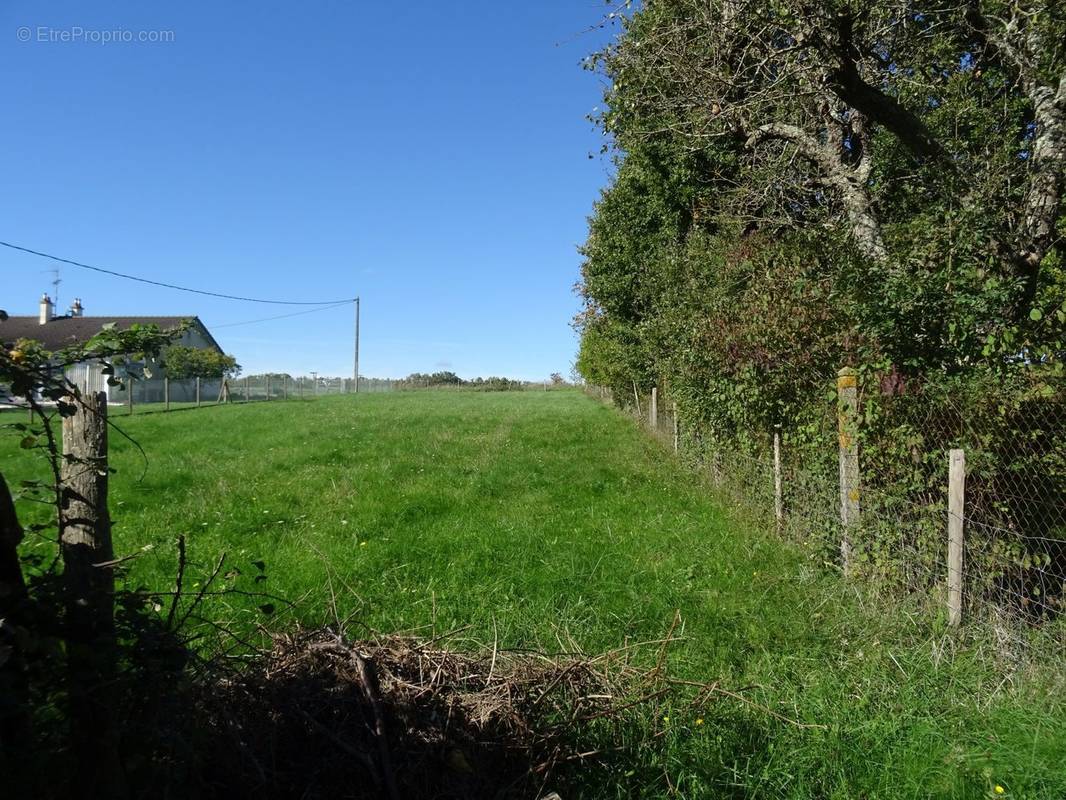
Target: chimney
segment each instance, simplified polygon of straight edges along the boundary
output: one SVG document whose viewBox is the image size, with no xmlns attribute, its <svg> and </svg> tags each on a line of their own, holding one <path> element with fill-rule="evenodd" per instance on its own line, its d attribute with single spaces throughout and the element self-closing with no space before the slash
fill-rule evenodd
<svg viewBox="0 0 1066 800">
<path fill-rule="evenodd" d="M 52 318 L 53 305 L 49 296 L 46 293 L 42 295 L 40 302 L 39 324 L 43 325 L 49 322 Z"/>
<path fill-rule="evenodd" d="M 83 316 L 83 306 L 81 302 L 80 298 L 76 298 L 70 308 L 70 317 L 79 317 Z"/>
</svg>

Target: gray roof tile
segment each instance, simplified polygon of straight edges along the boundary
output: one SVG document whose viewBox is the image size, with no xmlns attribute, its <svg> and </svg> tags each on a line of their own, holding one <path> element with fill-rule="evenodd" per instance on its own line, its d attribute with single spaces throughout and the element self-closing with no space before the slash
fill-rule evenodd
<svg viewBox="0 0 1066 800">
<path fill-rule="evenodd" d="M 118 316 L 114 317 L 94 316 L 71 317 L 67 316 L 54 318 L 44 325 L 40 325 L 38 316 L 11 316 L 5 321 L 0 321 L 0 341 L 9 344 L 19 339 L 37 340 L 47 350 L 53 351 L 86 341 L 101 330 L 105 324 L 115 323 L 118 329 L 123 330 L 135 324 L 153 324 L 164 330 L 177 327 L 185 320 L 200 321 L 194 315 L 186 316 Z"/>
</svg>

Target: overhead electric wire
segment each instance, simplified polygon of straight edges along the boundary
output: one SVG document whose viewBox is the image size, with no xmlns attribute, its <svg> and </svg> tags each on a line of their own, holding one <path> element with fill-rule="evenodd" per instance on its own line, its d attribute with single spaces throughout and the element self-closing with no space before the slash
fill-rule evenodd
<svg viewBox="0 0 1066 800">
<path fill-rule="evenodd" d="M 355 302 L 356 298 L 335 299 L 326 301 L 297 301 L 265 299 L 233 295 L 191 288 L 131 275 L 112 270 L 75 261 L 17 245 L 4 241 L 0 241 L 0 245 L 13 250 L 19 251 L 61 263 L 129 280 L 175 290 L 225 299 L 265 304 L 283 305 L 324 306 Z"/>
<path fill-rule="evenodd" d="M 317 308 L 264 318 L 239 322 L 211 326 L 211 330 L 264 322 L 281 319 L 333 309 L 342 306 L 347 305 L 353 301 L 345 300 Z"/>
</svg>

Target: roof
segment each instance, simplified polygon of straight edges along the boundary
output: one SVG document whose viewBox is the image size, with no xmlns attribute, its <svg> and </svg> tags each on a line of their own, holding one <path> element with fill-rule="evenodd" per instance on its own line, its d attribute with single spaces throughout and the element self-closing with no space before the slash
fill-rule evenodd
<svg viewBox="0 0 1066 800">
<path fill-rule="evenodd" d="M 221 353 L 221 349 L 198 317 L 190 316 L 106 316 L 67 316 L 57 317 L 42 325 L 38 316 L 10 316 L 6 321 L 0 321 L 0 341 L 10 343 L 20 339 L 37 340 L 46 350 L 53 351 L 86 341 L 102 330 L 105 325 L 113 323 L 120 330 L 125 330 L 135 324 L 144 325 L 157 325 L 162 331 L 178 327 L 186 320 L 191 320 Z"/>
</svg>

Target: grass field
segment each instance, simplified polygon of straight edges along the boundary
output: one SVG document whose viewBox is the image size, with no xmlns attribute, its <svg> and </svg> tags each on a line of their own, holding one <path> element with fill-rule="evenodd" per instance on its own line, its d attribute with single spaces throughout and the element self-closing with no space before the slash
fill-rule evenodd
<svg viewBox="0 0 1066 800">
<path fill-rule="evenodd" d="M 595 651 L 665 635 L 677 610 L 684 639 L 670 651 L 669 668 L 678 677 L 720 682 L 784 716 L 821 728 L 798 728 L 750 705 L 722 698 L 697 713 L 668 710 L 646 723 L 657 745 L 638 748 L 625 774 L 593 775 L 591 797 L 679 797 L 812 798 L 1066 798 L 1066 716 L 1063 687 L 1052 671 L 1017 674 L 1009 681 L 985 658 L 953 648 L 951 636 L 903 614 L 884 614 L 802 550 L 740 525 L 717 505 L 710 490 L 622 416 L 575 391 L 503 393 L 430 392 L 328 397 L 313 401 L 210 408 L 121 419 L 121 427 L 143 447 L 147 463 L 130 443 L 113 434 L 112 509 L 118 555 L 143 553 L 130 563 L 129 580 L 156 589 L 172 588 L 178 534 L 184 534 L 200 576 L 226 551 L 231 584 L 265 589 L 296 602 L 295 617 L 311 625 L 347 618 L 380 631 L 442 632 L 466 626 L 459 643 Z M 45 475 L 12 435 L 0 451 L 0 470 L 11 480 Z M 215 613 L 248 626 L 263 620 L 254 598 L 228 597 Z M 43 507 L 23 504 L 25 522 L 44 512 Z M 46 552 L 49 544 L 38 540 L 25 547 Z"/>
</svg>

